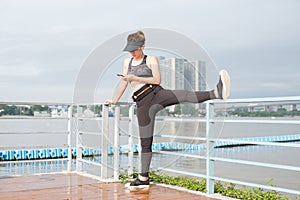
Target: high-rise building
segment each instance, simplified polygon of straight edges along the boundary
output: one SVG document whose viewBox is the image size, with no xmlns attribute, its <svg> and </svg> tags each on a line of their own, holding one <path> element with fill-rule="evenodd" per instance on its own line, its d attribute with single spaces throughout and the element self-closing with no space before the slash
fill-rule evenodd
<svg viewBox="0 0 300 200">
<path fill-rule="evenodd" d="M 161 84 L 165 89 L 179 90 L 181 89 L 195 91 L 202 91 L 207 90 L 206 77 L 206 66 L 205 62 L 197 60 L 195 61 L 188 61 L 187 59 L 175 58 L 168 58 L 160 57 L 159 60 L 161 71 Z M 200 109 L 199 104 L 195 104 L 195 109 Z M 174 106 L 169 109 L 174 111 Z"/>
<path fill-rule="evenodd" d="M 162 80 L 161 85 L 168 89 L 181 89 L 197 91 L 202 91 L 207 89 L 206 78 L 206 69 L 205 62 L 197 60 L 195 61 L 188 61 L 187 59 L 173 58 L 168 58 L 160 57 L 159 60 L 161 71 L 161 76 Z"/>
<path fill-rule="evenodd" d="M 201 61 L 198 60 L 194 61 L 190 61 L 190 63 L 193 67 L 194 71 L 195 82 L 194 84 L 195 86 L 194 90 L 197 91 L 203 91 L 207 90 L 206 77 L 206 65 L 204 61 Z"/>
</svg>

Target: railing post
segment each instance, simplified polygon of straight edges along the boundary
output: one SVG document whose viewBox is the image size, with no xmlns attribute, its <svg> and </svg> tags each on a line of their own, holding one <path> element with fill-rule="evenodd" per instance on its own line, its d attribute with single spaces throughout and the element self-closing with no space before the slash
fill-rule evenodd
<svg viewBox="0 0 300 200">
<path fill-rule="evenodd" d="M 115 108 L 114 123 L 114 149 L 113 153 L 114 163 L 114 180 L 118 180 L 119 178 L 119 152 L 119 146 L 120 128 L 120 106 L 118 105 L 117 104 Z"/>
<path fill-rule="evenodd" d="M 208 101 L 206 104 L 206 112 L 207 110 L 206 119 L 207 119 L 206 124 L 206 169 L 206 185 L 207 193 L 209 194 L 213 194 L 214 192 L 214 180 L 210 178 L 213 176 L 214 176 L 214 161 L 209 157 L 213 156 L 214 152 L 214 142 L 209 140 L 211 139 L 210 138 L 214 137 L 214 124 L 213 120 L 214 112 L 214 105 L 212 101 Z"/>
<path fill-rule="evenodd" d="M 109 122 L 109 115 L 108 117 L 109 105 L 107 104 L 103 104 L 102 129 L 101 148 L 101 178 L 103 179 L 107 179 L 108 177 L 108 148 Z"/>
<path fill-rule="evenodd" d="M 72 111 L 73 107 L 71 104 L 68 108 L 68 164 L 67 171 L 69 172 L 71 171 L 72 155 Z"/>
<path fill-rule="evenodd" d="M 129 123 L 128 140 L 128 145 L 129 149 L 128 154 L 128 175 L 134 174 L 133 173 L 133 123 L 134 109 L 135 105 L 130 105 L 129 110 Z"/>
<path fill-rule="evenodd" d="M 77 172 L 81 172 L 82 170 L 82 161 L 81 163 L 82 157 L 82 143 L 81 145 L 82 137 L 81 129 L 82 123 L 82 107 L 79 105 L 77 105 L 77 112 L 76 129 L 76 162 L 76 170 Z"/>
</svg>

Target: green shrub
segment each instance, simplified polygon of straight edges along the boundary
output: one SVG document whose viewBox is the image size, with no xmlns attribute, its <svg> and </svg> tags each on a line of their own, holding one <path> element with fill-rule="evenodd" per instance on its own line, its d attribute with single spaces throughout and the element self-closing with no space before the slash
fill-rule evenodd
<svg viewBox="0 0 300 200">
<path fill-rule="evenodd" d="M 285 200 L 289 199 L 287 196 L 276 191 L 265 191 L 259 188 L 253 188 L 243 187 L 237 188 L 235 184 L 231 183 L 222 183 L 219 181 L 215 182 L 214 192 L 220 194 L 224 196 L 241 199 L 250 200 Z M 186 176 L 177 176 L 177 177 L 151 171 L 149 177 L 150 181 L 172 185 L 182 187 L 191 190 L 195 191 L 206 192 L 206 180 L 202 179 L 194 178 Z M 120 179 L 122 180 L 122 183 L 127 183 L 129 178 L 138 176 L 138 172 L 136 172 L 130 176 L 128 175 L 120 175 Z M 273 178 L 266 183 L 268 185 L 272 185 Z M 297 196 L 296 199 L 300 199 Z"/>
</svg>

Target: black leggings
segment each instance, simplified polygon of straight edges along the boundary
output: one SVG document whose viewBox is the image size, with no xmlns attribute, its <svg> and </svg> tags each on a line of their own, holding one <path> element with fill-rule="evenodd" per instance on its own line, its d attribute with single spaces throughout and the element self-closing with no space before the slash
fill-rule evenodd
<svg viewBox="0 0 300 200">
<path fill-rule="evenodd" d="M 137 101 L 137 116 L 139 127 L 139 131 L 141 143 L 142 150 L 141 161 L 141 176 L 148 177 L 149 169 L 152 156 L 152 147 L 154 127 L 155 117 L 156 113 L 165 107 L 177 104 L 184 102 L 199 103 L 212 99 L 216 98 L 213 91 L 201 91 L 193 92 L 195 91 L 177 90 L 168 90 L 161 88 L 163 87 L 158 86 L 149 94 L 139 101 Z"/>
</svg>

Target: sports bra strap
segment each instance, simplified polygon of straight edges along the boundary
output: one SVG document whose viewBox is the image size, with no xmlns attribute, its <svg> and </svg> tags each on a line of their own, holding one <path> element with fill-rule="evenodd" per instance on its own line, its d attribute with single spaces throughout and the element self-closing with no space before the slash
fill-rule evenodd
<svg viewBox="0 0 300 200">
<path fill-rule="evenodd" d="M 146 61 L 147 55 L 144 55 L 143 59 L 141 63 L 138 65 L 145 64 L 146 64 Z M 129 65 L 131 67 L 133 59 L 133 56 L 130 60 Z"/>
</svg>

